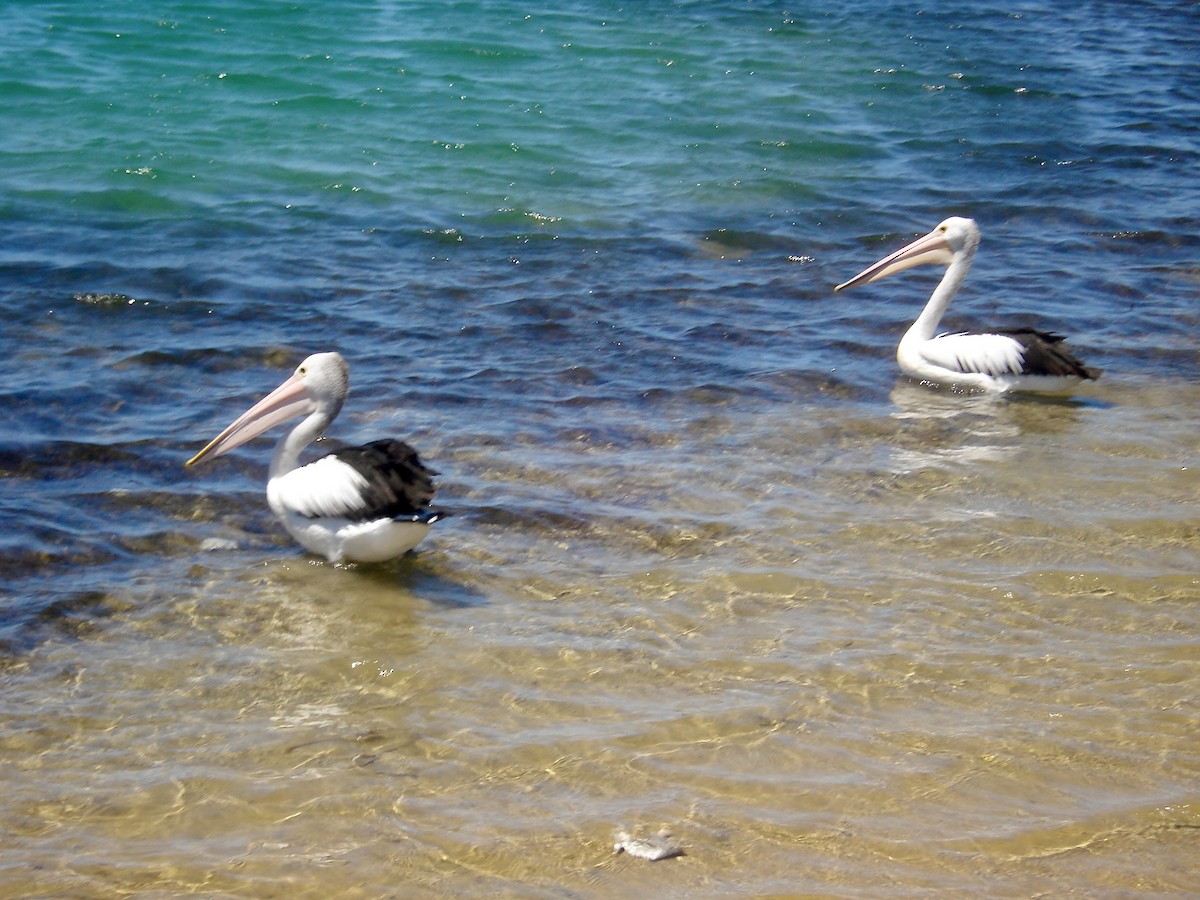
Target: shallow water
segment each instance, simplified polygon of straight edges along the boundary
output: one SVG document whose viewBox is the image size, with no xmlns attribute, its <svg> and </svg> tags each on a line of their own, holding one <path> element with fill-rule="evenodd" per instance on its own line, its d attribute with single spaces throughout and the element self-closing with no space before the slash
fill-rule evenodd
<svg viewBox="0 0 1200 900">
<path fill-rule="evenodd" d="M 208 896 L 547 896 L 1188 894 L 1197 882 L 1198 385 L 1196 12 L 1176 5 L 992 8 L 917 15 L 885 2 L 796 11 L 721 3 L 666 5 L 647 15 L 585 2 L 535 17 L 505 5 L 380 4 L 261 12 L 216 2 L 153 13 L 106 5 L 7 4 L 1 48 L 0 284 L 3 512 L 0 627 L 1 895 L 202 894 Z M 439 503 L 456 510 L 414 555 L 389 566 L 336 568 L 301 554 L 272 520 L 261 497 L 269 440 L 187 473 L 181 463 L 312 350 L 338 349 L 350 360 L 354 390 L 332 436 L 350 441 L 401 435 L 441 472 Z M 893 348 L 934 282 L 918 272 L 843 296 L 829 288 L 951 213 L 974 214 L 985 232 L 982 252 L 947 326 L 999 320 L 1059 328 L 1105 377 L 1064 397 L 983 397 L 929 389 L 898 377 Z M 649 836 L 666 826 L 686 852 L 656 863 L 612 853 L 617 829 Z"/>
</svg>

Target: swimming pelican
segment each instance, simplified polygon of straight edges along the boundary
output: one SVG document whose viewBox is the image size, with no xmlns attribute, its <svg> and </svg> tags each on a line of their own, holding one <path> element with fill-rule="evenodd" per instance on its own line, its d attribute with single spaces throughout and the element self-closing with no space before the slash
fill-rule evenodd
<svg viewBox="0 0 1200 900">
<path fill-rule="evenodd" d="M 267 488 L 268 504 L 290 534 L 307 549 L 332 561 L 378 562 L 401 555 L 419 544 L 432 524 L 450 513 L 428 507 L 436 493 L 431 476 L 438 474 L 424 466 L 411 446 L 397 440 L 379 440 L 360 446 L 331 451 L 306 464 L 298 464 L 301 451 L 320 436 L 338 414 L 347 395 L 349 384 L 348 365 L 337 352 L 318 353 L 303 360 L 292 376 L 238 418 L 184 465 L 189 467 L 232 450 L 278 424 L 303 414 L 307 417 L 278 441 L 270 464 Z"/>
<path fill-rule="evenodd" d="M 1100 376 L 1100 370 L 1085 366 L 1063 344 L 1063 335 L 1026 328 L 997 329 L 983 334 L 956 333 L 935 335 L 934 330 L 968 273 L 980 240 L 980 233 L 974 219 L 951 216 L 931 232 L 876 263 L 853 278 L 833 288 L 837 291 L 869 283 L 912 267 L 928 264 L 944 265 L 947 269 L 924 309 L 897 346 L 897 360 L 903 372 L 921 381 L 1001 392 L 1011 390 L 1059 390 Z"/>
</svg>

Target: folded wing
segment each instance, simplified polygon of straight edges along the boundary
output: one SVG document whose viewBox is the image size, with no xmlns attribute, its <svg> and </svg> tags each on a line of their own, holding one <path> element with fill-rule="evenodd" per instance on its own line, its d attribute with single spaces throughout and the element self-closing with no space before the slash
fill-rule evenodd
<svg viewBox="0 0 1200 900">
<path fill-rule="evenodd" d="M 378 440 L 362 446 L 335 450 L 274 480 L 272 491 L 285 509 L 308 518 L 344 518 L 353 521 L 367 521 L 380 518 L 424 518 L 435 493 L 432 477 L 437 473 L 424 466 L 415 450 L 404 442 L 393 440 Z"/>
</svg>

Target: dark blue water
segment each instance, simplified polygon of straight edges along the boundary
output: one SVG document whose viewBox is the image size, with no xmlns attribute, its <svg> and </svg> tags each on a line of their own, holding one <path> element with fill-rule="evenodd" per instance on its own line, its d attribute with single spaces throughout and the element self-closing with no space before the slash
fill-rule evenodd
<svg viewBox="0 0 1200 900">
<path fill-rule="evenodd" d="M 120 756 L 149 745 L 164 785 L 187 784 L 205 753 L 220 758 L 199 796 L 230 799 L 288 769 L 291 749 L 262 750 L 284 709 L 321 707 L 375 722 L 377 684 L 336 692 L 363 671 L 409 678 L 386 702 L 423 703 L 412 722 L 354 726 L 345 741 L 381 729 L 394 769 L 420 773 L 426 812 L 347 804 L 404 820 L 413 855 L 358 858 L 365 897 L 387 883 L 472 890 L 627 891 L 637 880 L 588 881 L 614 819 L 691 825 L 690 881 L 640 882 L 656 890 L 879 891 L 898 835 L 925 833 L 896 877 L 906 887 L 971 893 L 989 865 L 1020 895 L 1040 884 L 1132 891 L 1145 856 L 1194 871 L 1175 829 L 1195 826 L 1180 772 L 1195 772 L 1194 707 L 1154 718 L 1196 676 L 1196 444 L 1200 311 L 1200 9 L 1187 3 L 973 4 L 927 10 L 863 0 L 836 5 L 699 2 L 630 7 L 573 1 L 541 13 L 503 2 L 248 6 L 221 1 L 150 8 L 111 3 L 0 3 L 0 354 L 1 668 L 9 697 L 0 731 L 14 831 L 0 883 L 15 893 L 107 893 L 136 884 L 247 895 L 267 890 L 298 859 L 281 851 L 252 873 L 211 880 L 236 854 L 218 839 L 244 812 L 234 801 L 206 825 L 193 798 L 104 806 L 130 790 Z M 262 499 L 268 440 L 192 473 L 182 463 L 312 351 L 338 350 L 351 362 L 352 396 L 332 432 L 346 440 L 403 436 L 441 473 L 439 503 L 457 510 L 414 558 L 365 575 L 310 562 L 273 523 Z M 1103 380 L 1058 401 L 966 398 L 906 383 L 893 348 L 934 284 L 929 271 L 836 297 L 830 288 L 951 214 L 974 216 L 984 232 L 981 253 L 945 325 L 1018 324 L 1060 329 Z M 930 721 L 929 753 L 1009 760 L 1013 780 L 923 806 L 930 785 L 893 781 L 896 732 Z M 825 760 L 832 785 L 847 733 L 860 734 L 863 772 L 843 817 L 776 798 L 824 796 L 794 775 Z M 491 778 L 489 764 L 541 771 L 566 758 L 584 761 L 522 821 L 515 798 L 466 790 Z M 380 834 L 345 811 L 276 843 L 370 847 Z M 1056 760 L 1096 773 L 1032 813 L 1003 800 L 1062 782 Z M 1083 874 L 1047 860 L 1104 832 L 1127 836 Z M 762 751 L 753 725 L 699 703 L 742 690 L 739 703 L 789 743 Z M 1134 719 L 1154 741 L 1119 738 L 1096 759 L 1075 758 L 1076 741 Z M 998 687 L 964 700 L 957 721 L 934 701 L 984 668 Z M 908 679 L 930 700 L 897 709 L 872 692 Z M 642 772 L 611 748 L 651 754 L 680 752 L 679 767 Z M 612 771 L 644 774 L 627 807 L 606 787 Z M 350 788 L 338 782 L 308 798 L 285 793 L 269 819 Z M 504 725 L 568 741 L 548 759 Z M 989 750 L 987 721 L 1006 721 L 1021 740 Z M 107 875 L 85 860 L 131 840 Z M 1042 815 L 1048 824 L 1005 845 L 997 835 Z M 194 862 L 187 875 L 142 877 L 166 860 Z M 1116 684 L 1103 663 L 1116 658 L 1145 677 Z M 766 848 L 755 877 L 734 834 Z M 728 749 L 721 761 L 690 758 L 704 740 Z M 89 696 L 85 711 L 64 699 L 64 677 Z M 134 837 L 157 826 L 172 837 L 155 850 Z M 1059 736 L 1039 725 L 1064 714 L 1077 730 Z M 118 722 L 162 708 L 124 738 Z M 1061 660 L 1035 676 L 1019 660 Z M 929 769 L 930 783 L 976 776 Z M 839 848 L 838 829 L 868 842 Z M 450 776 L 421 761 L 454 759 Z M 595 820 L 562 819 L 576 805 Z"/>
</svg>

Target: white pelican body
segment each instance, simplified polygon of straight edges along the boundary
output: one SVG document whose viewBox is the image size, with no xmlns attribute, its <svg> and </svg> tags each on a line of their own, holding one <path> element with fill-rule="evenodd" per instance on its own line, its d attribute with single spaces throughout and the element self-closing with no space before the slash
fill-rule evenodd
<svg viewBox="0 0 1200 900">
<path fill-rule="evenodd" d="M 902 371 L 920 381 L 1001 392 L 1012 390 L 1060 390 L 1100 376 L 1100 371 L 1084 366 L 1063 344 L 1062 335 L 1025 328 L 1001 329 L 981 334 L 960 333 L 935 335 L 936 326 L 967 275 L 981 238 L 977 224 L 970 218 L 952 217 L 942 222 L 935 230 L 876 263 L 848 281 L 835 287 L 835 291 L 869 283 L 915 266 L 933 263 L 947 267 L 945 273 L 919 317 L 904 335 L 897 348 L 897 360 Z"/>
<path fill-rule="evenodd" d="M 305 465 L 298 464 L 301 451 L 320 436 L 337 415 L 349 390 L 348 366 L 338 353 L 321 353 L 308 357 L 289 379 L 244 413 L 185 465 L 189 466 L 224 454 L 274 426 L 302 414 L 307 417 L 278 441 L 270 466 L 267 488 L 268 504 L 290 534 L 308 550 L 335 562 L 379 562 L 401 555 L 419 544 L 433 523 L 449 514 L 429 507 L 435 492 L 431 476 L 436 474 L 423 465 L 414 449 L 400 441 L 382 440 L 329 452 Z"/>
</svg>

